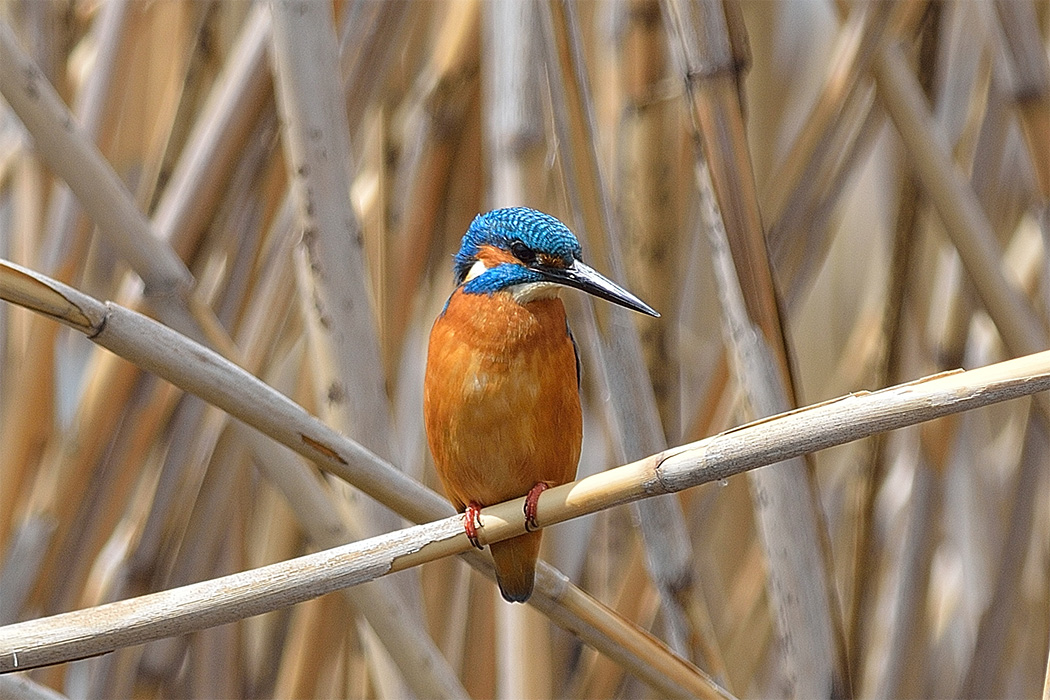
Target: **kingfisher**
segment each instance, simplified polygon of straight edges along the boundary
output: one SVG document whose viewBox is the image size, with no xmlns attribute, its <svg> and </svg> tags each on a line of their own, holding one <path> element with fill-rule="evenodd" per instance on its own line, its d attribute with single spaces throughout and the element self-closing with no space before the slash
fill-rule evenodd
<svg viewBox="0 0 1050 700">
<path fill-rule="evenodd" d="M 500 208 L 474 218 L 454 259 L 455 288 L 435 322 L 430 335 L 424 384 L 424 420 L 430 451 L 447 497 L 465 517 L 465 532 L 474 546 L 481 548 L 477 535 L 481 508 L 525 495 L 524 515 L 527 534 L 490 544 L 498 585 L 504 600 L 524 603 L 532 593 L 542 532 L 536 529 L 537 503 L 542 490 L 574 480 L 582 444 L 579 356 L 558 291 L 570 286 L 627 308 L 658 318 L 659 314 L 639 298 L 583 263 L 580 243 L 567 226 L 553 216 L 526 207 Z"/>
</svg>

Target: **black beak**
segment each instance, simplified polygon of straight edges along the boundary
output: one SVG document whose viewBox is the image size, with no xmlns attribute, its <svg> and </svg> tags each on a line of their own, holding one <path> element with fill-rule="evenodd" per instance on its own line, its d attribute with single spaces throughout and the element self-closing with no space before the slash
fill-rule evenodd
<svg viewBox="0 0 1050 700">
<path fill-rule="evenodd" d="M 660 317 L 659 313 L 635 295 L 613 282 L 579 260 L 575 260 L 569 268 L 541 267 L 529 267 L 535 271 L 539 272 L 552 282 L 575 288 L 629 309 L 654 317 Z"/>
</svg>

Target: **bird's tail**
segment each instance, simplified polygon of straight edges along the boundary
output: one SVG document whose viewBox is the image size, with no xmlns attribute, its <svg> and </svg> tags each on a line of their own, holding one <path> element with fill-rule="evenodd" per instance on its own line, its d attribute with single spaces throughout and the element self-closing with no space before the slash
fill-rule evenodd
<svg viewBox="0 0 1050 700">
<path fill-rule="evenodd" d="M 503 598 L 510 602 L 525 603 L 532 594 L 535 576 L 535 567 L 539 554 L 542 532 L 537 531 L 489 545 L 494 560 L 497 580 Z"/>
</svg>

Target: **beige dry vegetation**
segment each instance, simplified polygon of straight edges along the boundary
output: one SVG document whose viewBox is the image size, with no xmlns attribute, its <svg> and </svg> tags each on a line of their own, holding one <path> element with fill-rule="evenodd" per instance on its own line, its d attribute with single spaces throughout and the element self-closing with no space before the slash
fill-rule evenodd
<svg viewBox="0 0 1050 700">
<path fill-rule="evenodd" d="M 0 696 L 69 697 L 830 697 L 1047 697 L 1050 608 L 1050 246 L 1050 9 L 1044 0 L 977 3 L 658 0 L 566 2 L 0 0 L 0 490 L 0 673 Z M 427 333 L 451 288 L 450 257 L 477 211 L 520 203 L 557 214 L 579 234 L 589 261 L 664 312 L 659 320 L 635 317 L 571 293 L 565 296 L 584 365 L 585 439 L 579 484 L 544 495 L 545 559 L 530 606 L 505 605 L 437 488 L 422 430 L 421 389 Z M 517 503 L 486 510 L 488 539 L 521 533 Z M 735 431 L 744 422 L 855 392 L 855 396 Z M 881 392 L 864 393 L 955 368 L 985 368 Z"/>
</svg>

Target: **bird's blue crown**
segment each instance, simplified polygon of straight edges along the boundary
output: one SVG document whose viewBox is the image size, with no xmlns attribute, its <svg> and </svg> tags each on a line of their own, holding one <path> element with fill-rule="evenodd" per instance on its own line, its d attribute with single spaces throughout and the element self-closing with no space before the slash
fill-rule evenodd
<svg viewBox="0 0 1050 700">
<path fill-rule="evenodd" d="M 554 217 L 528 207 L 513 207 L 493 210 L 475 218 L 463 238 L 460 251 L 456 254 L 454 266 L 457 285 L 462 284 L 476 261 L 480 248 L 485 245 L 509 251 L 517 241 L 532 253 L 560 261 L 566 266 L 571 265 L 574 259 L 581 259 L 580 243 L 566 225 Z M 516 284 L 544 281 L 542 275 L 522 265 L 506 263 L 493 268 L 468 282 L 463 291 L 467 293 L 489 294 Z"/>
</svg>

